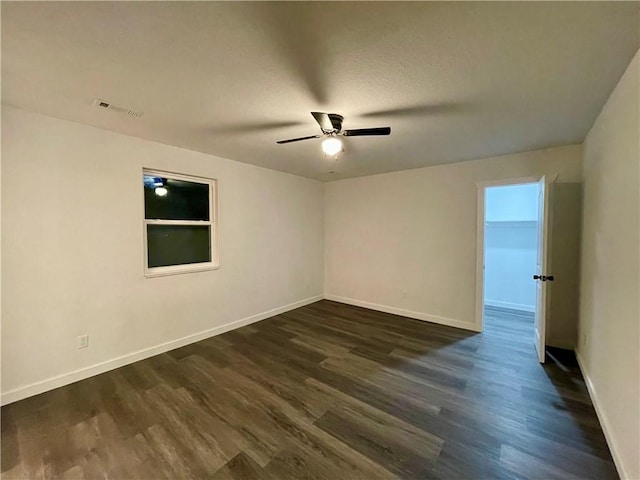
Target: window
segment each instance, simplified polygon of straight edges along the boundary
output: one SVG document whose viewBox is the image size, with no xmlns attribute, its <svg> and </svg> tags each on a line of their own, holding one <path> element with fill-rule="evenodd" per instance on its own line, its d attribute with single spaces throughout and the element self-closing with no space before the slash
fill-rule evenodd
<svg viewBox="0 0 640 480">
<path fill-rule="evenodd" d="M 150 277 L 213 269 L 218 268 L 216 233 L 215 180 L 193 177 L 158 171 L 143 170 L 144 204 L 145 276 Z"/>
</svg>

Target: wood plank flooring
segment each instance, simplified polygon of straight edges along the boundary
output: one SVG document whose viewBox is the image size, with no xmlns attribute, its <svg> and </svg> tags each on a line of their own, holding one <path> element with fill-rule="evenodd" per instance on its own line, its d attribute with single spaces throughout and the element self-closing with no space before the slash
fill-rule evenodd
<svg viewBox="0 0 640 480">
<path fill-rule="evenodd" d="M 252 325 L 178 349 L 2 408 L 2 478 L 125 479 L 369 479 L 618 479 L 608 448 L 576 364 L 538 364 L 533 346 L 530 318 L 487 309 L 486 332 L 477 334 L 323 300 Z"/>
</svg>

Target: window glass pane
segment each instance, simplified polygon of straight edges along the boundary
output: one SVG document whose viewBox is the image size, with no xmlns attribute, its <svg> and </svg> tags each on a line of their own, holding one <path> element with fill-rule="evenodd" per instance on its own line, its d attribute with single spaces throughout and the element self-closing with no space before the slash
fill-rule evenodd
<svg viewBox="0 0 640 480">
<path fill-rule="evenodd" d="M 211 262 L 210 226 L 170 225 L 147 225 L 148 263 L 148 268 L 175 265 Z"/>
<path fill-rule="evenodd" d="M 144 174 L 145 219 L 209 221 L 209 185 L 206 184 L 153 176 Z"/>
</svg>

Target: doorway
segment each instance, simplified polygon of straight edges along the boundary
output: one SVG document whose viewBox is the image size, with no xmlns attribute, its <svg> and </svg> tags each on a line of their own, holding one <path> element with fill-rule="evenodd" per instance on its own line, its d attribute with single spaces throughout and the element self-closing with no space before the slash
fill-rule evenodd
<svg viewBox="0 0 640 480">
<path fill-rule="evenodd" d="M 532 344 L 534 337 L 533 329 L 536 301 L 536 288 L 532 276 L 535 270 L 538 248 L 537 227 L 538 211 L 537 213 L 538 189 L 537 183 L 488 187 L 485 192 L 484 253 L 485 262 L 484 289 L 484 307 L 485 330 L 498 330 L 515 338 L 529 340 Z"/>
<path fill-rule="evenodd" d="M 529 178 L 479 185 L 478 210 L 478 264 L 476 309 L 478 329 L 499 337 L 506 342 L 517 342 L 528 349 L 534 344 L 541 364 L 545 358 L 545 328 L 547 304 L 547 279 L 553 280 L 553 276 L 546 276 L 549 239 L 548 225 L 549 209 L 549 185 L 544 177 L 540 179 Z"/>
</svg>

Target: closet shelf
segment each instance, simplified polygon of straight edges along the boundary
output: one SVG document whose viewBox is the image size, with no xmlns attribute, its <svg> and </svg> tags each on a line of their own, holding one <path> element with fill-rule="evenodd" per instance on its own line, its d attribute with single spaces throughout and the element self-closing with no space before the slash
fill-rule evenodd
<svg viewBox="0 0 640 480">
<path fill-rule="evenodd" d="M 486 227 L 534 227 L 538 224 L 536 220 L 525 220 L 521 221 L 505 220 L 499 220 L 495 221 L 486 221 L 485 224 Z"/>
</svg>

